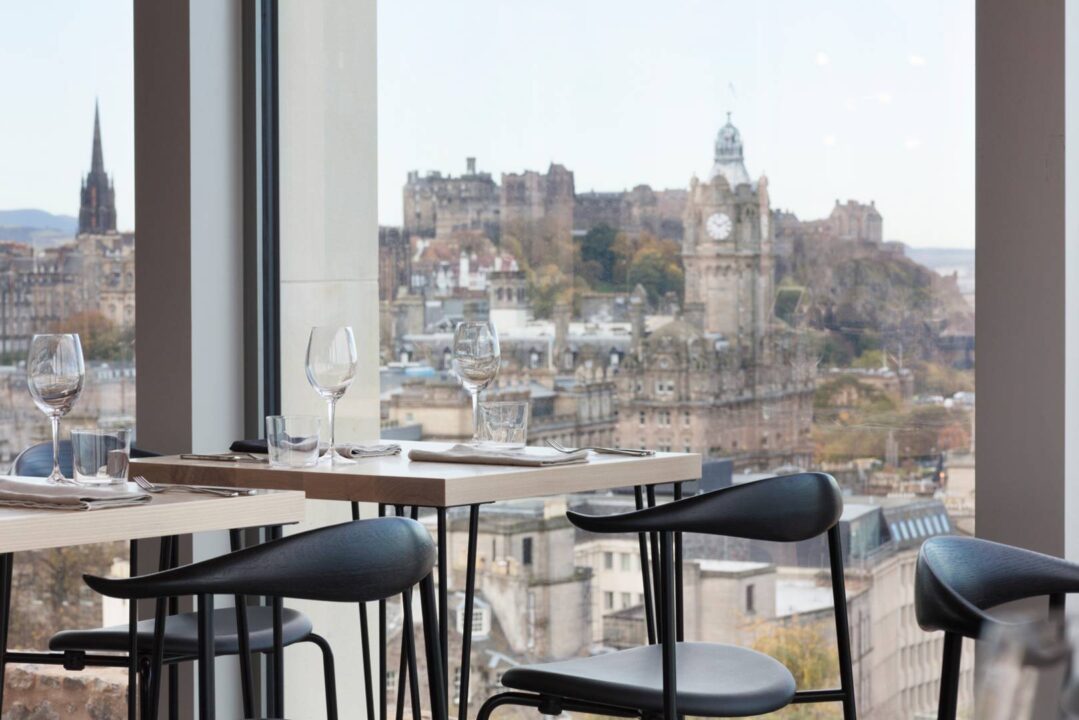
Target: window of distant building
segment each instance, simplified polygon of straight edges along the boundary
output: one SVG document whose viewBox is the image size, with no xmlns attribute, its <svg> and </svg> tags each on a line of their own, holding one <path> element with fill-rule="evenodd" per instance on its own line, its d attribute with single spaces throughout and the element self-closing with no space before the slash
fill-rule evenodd
<svg viewBox="0 0 1079 720">
<path fill-rule="evenodd" d="M 614 605 L 614 593 L 610 591 L 606 591 L 604 594 L 604 606 L 606 610 L 612 610 Z"/>
<path fill-rule="evenodd" d="M 526 566 L 531 566 L 533 563 L 533 540 L 531 537 L 527 537 L 522 540 L 522 564 Z"/>
<path fill-rule="evenodd" d="M 631 597 L 631 593 L 627 592 L 621 592 L 621 604 L 622 608 L 627 608 L 631 606 L 632 602 Z"/>
<path fill-rule="evenodd" d="M 631 554 L 627 553 L 620 553 L 620 567 L 622 571 L 631 571 Z"/>
<path fill-rule="evenodd" d="M 604 552 L 603 554 L 604 570 L 613 570 L 613 552 Z"/>
<path fill-rule="evenodd" d="M 646 424 L 646 414 L 644 411 L 640 411 L 642 412 L 639 412 L 639 424 L 643 426 L 644 425 Z"/>
<path fill-rule="evenodd" d="M 684 426 L 689 427 L 691 423 L 691 415 L 689 411 L 683 411 L 682 416 Z"/>
<path fill-rule="evenodd" d="M 752 583 L 745 586 L 745 610 L 747 614 L 755 614 L 755 587 Z"/>
</svg>

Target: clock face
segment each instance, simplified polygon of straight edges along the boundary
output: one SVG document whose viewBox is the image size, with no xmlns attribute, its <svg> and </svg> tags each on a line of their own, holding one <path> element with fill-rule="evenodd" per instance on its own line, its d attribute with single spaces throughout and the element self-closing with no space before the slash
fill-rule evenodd
<svg viewBox="0 0 1079 720">
<path fill-rule="evenodd" d="M 730 234 L 732 225 L 729 217 L 724 213 L 715 213 L 708 218 L 706 222 L 706 230 L 709 236 L 715 240 L 725 240 Z"/>
</svg>

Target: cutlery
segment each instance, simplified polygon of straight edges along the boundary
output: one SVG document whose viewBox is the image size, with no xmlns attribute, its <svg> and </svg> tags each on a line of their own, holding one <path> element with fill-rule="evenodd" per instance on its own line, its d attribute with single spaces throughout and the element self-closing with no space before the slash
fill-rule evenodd
<svg viewBox="0 0 1079 720">
<path fill-rule="evenodd" d="M 261 456 L 245 452 L 225 452 L 227 453 L 209 454 L 196 454 L 192 453 L 179 455 L 181 459 L 210 461 L 263 463 L 268 462 L 268 456 Z"/>
<path fill-rule="evenodd" d="M 234 497 L 242 495 L 254 495 L 257 490 L 250 489 L 187 485 L 157 485 L 150 482 L 143 476 L 133 476 L 133 481 L 142 489 L 149 493 L 180 492 L 186 492 L 206 494 L 223 497 Z"/>
<path fill-rule="evenodd" d="M 623 455 L 635 457 L 645 457 L 654 455 L 656 451 L 650 450 L 646 450 L 615 448 L 596 446 L 589 446 L 577 448 L 567 448 L 552 440 L 547 440 L 546 444 L 558 452 L 569 454 L 583 450 L 590 450 L 597 453 L 602 454 Z"/>
</svg>

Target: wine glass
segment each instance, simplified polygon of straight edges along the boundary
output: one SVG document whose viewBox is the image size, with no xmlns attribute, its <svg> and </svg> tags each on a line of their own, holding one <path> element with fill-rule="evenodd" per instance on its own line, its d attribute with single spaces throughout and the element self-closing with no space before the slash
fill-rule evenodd
<svg viewBox="0 0 1079 720">
<path fill-rule="evenodd" d="M 79 484 L 64 477 L 59 466 L 59 419 L 70 411 L 81 393 L 85 375 L 83 356 L 79 334 L 39 334 L 32 337 L 27 362 L 27 380 L 30 393 L 37 407 L 50 418 L 52 431 L 53 469 L 46 481 L 55 484 Z"/>
<path fill-rule="evenodd" d="M 452 350 L 454 371 L 459 377 L 466 390 L 471 394 L 473 414 L 473 444 L 479 444 L 478 431 L 478 394 L 496 377 L 500 364 L 500 350 L 498 337 L 492 322 L 461 322 L 455 330 Z"/>
<path fill-rule="evenodd" d="M 342 397 L 354 380 L 357 371 L 358 357 L 352 328 L 348 326 L 318 326 L 311 329 L 306 355 L 306 373 L 311 386 L 328 402 L 329 424 L 329 448 L 327 454 L 330 464 L 349 464 L 354 461 L 338 455 L 335 443 L 335 408 L 337 400 Z"/>
</svg>

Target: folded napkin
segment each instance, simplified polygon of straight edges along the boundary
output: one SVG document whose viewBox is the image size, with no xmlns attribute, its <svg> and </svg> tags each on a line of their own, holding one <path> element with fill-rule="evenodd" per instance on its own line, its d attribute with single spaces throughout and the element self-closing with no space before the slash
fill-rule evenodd
<svg viewBox="0 0 1079 720">
<path fill-rule="evenodd" d="M 442 451 L 411 449 L 408 455 L 409 459 L 415 461 L 505 465 L 531 467 L 543 467 L 582 463 L 587 462 L 588 454 L 586 450 L 579 450 L 572 453 L 563 453 L 550 449 L 537 447 L 516 449 L 496 449 L 459 444 Z"/>
<path fill-rule="evenodd" d="M 67 485 L 56 485 L 24 478 L 0 477 L 0 507 L 14 507 L 38 509 L 69 510 L 92 510 L 131 506 L 151 502 L 151 495 L 141 491 L 130 491 L 127 486 L 100 487 Z"/>
<path fill-rule="evenodd" d="M 338 453 L 347 458 L 361 458 L 398 455 L 401 451 L 401 446 L 395 443 L 388 443 L 367 445 L 351 443 L 341 443 L 336 446 Z M 233 452 L 260 453 L 269 453 L 266 439 L 257 439 L 255 440 L 242 440 L 233 442 L 229 449 Z M 319 454 L 324 454 L 329 446 L 324 443 Z"/>
</svg>

